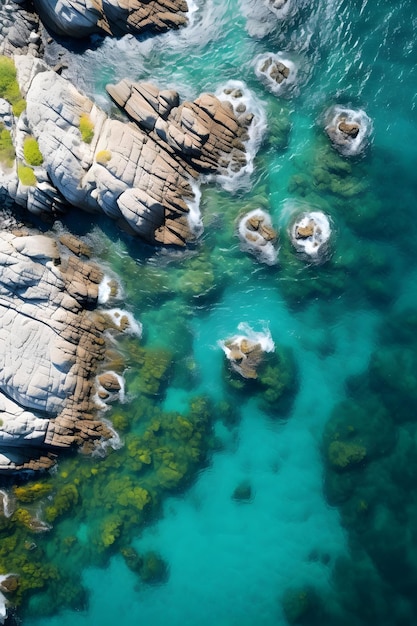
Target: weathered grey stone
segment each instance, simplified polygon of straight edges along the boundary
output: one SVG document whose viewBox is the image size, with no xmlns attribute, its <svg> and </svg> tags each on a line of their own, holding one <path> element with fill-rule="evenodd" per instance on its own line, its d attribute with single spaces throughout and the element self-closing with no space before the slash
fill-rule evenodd
<svg viewBox="0 0 417 626">
<path fill-rule="evenodd" d="M 0 471 L 24 468 L 35 469 L 50 466 L 55 460 L 48 450 L 80 444 L 87 439 L 109 438 L 111 433 L 98 417 L 98 406 L 95 401 L 95 375 L 105 356 L 104 324 L 92 312 L 98 301 L 99 285 L 104 275 L 97 265 L 84 262 L 70 254 L 67 247 L 60 249 L 57 241 L 51 236 L 1 229 L 0 234 L 0 310 L 1 314 L 0 335 Z M 100 383 L 115 392 L 119 390 L 113 376 L 102 373 Z"/>
</svg>

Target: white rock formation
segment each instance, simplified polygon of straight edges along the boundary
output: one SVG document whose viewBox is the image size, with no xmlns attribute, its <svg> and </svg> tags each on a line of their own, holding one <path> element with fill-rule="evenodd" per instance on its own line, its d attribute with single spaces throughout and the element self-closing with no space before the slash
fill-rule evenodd
<svg viewBox="0 0 417 626">
<path fill-rule="evenodd" d="M 20 229 L 14 231 L 0 230 L 0 307 L 1 313 L 0 336 L 0 470 L 14 469 L 22 467 L 35 469 L 50 466 L 53 458 L 47 452 L 108 436 L 108 430 L 96 416 L 97 406 L 94 402 L 96 372 L 105 357 L 105 333 L 107 326 L 104 318 L 90 310 L 97 306 L 99 287 L 103 274 L 97 265 L 73 256 L 69 250 L 50 236 L 36 234 Z M 118 389 L 110 373 L 103 379 L 112 396 Z M 122 327 L 130 327 L 127 317 Z"/>
</svg>

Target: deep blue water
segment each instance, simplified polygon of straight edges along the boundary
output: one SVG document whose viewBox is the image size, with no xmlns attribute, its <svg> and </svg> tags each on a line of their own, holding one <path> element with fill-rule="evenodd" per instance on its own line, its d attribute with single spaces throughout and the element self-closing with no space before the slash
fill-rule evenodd
<svg viewBox="0 0 417 626">
<path fill-rule="evenodd" d="M 268 116 L 265 136 L 254 163 L 254 172 L 244 186 L 230 193 L 213 184 L 202 188 L 201 210 L 205 231 L 194 253 L 195 265 L 186 257 L 151 251 L 119 234 L 114 225 L 103 221 L 93 232 L 108 248 L 107 260 L 126 285 L 125 304 L 144 325 L 143 345 L 173 349 L 177 357 L 177 373 L 157 403 L 165 410 L 185 411 L 191 397 L 203 393 L 218 403 L 225 399 L 224 356 L 217 342 L 235 334 L 241 321 L 258 331 L 268 328 L 276 345 L 292 348 L 297 370 L 297 390 L 288 411 L 264 412 L 255 397 L 231 395 L 237 417 L 233 425 L 214 419 L 217 446 L 185 492 L 164 499 L 160 516 L 138 529 L 132 545 L 139 551 L 156 550 L 169 565 L 166 582 L 148 586 L 128 569 L 121 555 L 115 554 L 104 567 L 89 567 L 77 549 L 63 561 L 89 590 L 89 606 L 51 616 L 24 616 L 23 626 L 134 625 L 269 626 L 289 623 L 350 625 L 379 624 L 411 626 L 417 622 L 413 583 L 417 581 L 415 476 L 416 428 L 415 320 L 403 312 L 416 310 L 415 222 L 417 147 L 416 103 L 417 99 L 417 6 L 414 1 L 320 0 L 302 3 L 287 21 L 262 20 L 263 2 L 209 0 L 197 4 L 189 28 L 139 42 L 131 37 L 107 41 L 80 56 L 74 55 L 70 73 L 78 74 L 78 84 L 105 109 L 111 110 L 103 85 L 124 78 L 155 81 L 160 87 L 175 87 L 185 99 L 216 90 L 230 79 L 242 80 Z M 332 254 L 327 263 L 314 267 L 299 261 L 287 240 L 288 215 L 294 208 L 313 207 L 330 215 L 333 227 Z M 365 110 L 374 127 L 368 146 L 360 157 L 340 158 L 323 132 L 323 113 L 335 103 Z M 278 266 L 266 267 L 240 249 L 234 222 L 242 211 L 260 206 L 269 211 L 282 240 Z M 283 52 L 297 63 L 299 78 L 296 90 L 286 98 L 272 95 L 254 74 L 254 58 L 267 52 Z M 366 447 L 365 460 L 340 469 L 328 464 L 328 442 L 343 440 Z M 81 529 L 82 512 L 72 511 L 62 523 L 82 544 L 88 536 L 88 519 Z M 238 502 L 231 496 L 240 483 L 251 484 L 251 500 Z M 132 415 L 141 402 L 140 395 L 130 398 Z M 349 398 L 348 419 L 339 404 Z M 52 556 L 57 527 L 48 539 Z M 99 513 L 101 497 L 91 488 Z M 171 289 L 160 288 L 160 280 L 168 280 Z M 388 443 L 379 441 L 386 426 Z M 378 413 L 371 399 L 385 408 Z"/>
</svg>

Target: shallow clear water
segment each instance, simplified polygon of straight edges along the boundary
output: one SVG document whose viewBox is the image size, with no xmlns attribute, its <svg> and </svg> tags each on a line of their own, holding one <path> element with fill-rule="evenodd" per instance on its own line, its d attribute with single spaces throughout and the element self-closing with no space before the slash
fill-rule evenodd
<svg viewBox="0 0 417 626">
<path fill-rule="evenodd" d="M 417 7 L 413 0 L 379 2 L 335 0 L 305 2 L 287 22 L 261 21 L 263 3 L 211 0 L 198 3 L 189 28 L 140 42 L 131 37 L 104 41 L 95 49 L 74 56 L 69 71 L 82 77 L 81 86 L 104 107 L 111 110 L 103 85 L 124 78 L 153 80 L 161 87 L 177 87 L 182 97 L 193 98 L 203 91 L 214 91 L 230 78 L 243 80 L 263 106 L 269 123 L 248 187 L 229 194 L 215 186 L 203 188 L 201 206 L 205 231 L 193 255 L 156 253 L 120 235 L 115 226 L 103 220 L 94 236 L 108 239 L 107 261 L 125 283 L 127 305 L 144 325 L 144 346 L 170 348 L 176 354 L 177 370 L 163 397 L 154 401 L 166 411 L 185 411 L 191 397 L 204 393 L 219 403 L 227 396 L 238 416 L 233 425 L 215 419 L 216 448 L 185 493 L 164 498 L 161 515 L 134 533 L 133 545 L 141 552 L 154 549 L 168 562 L 169 574 L 163 585 L 145 585 L 117 554 L 102 568 L 91 567 L 76 549 L 61 562 L 89 589 L 89 606 L 48 617 L 24 616 L 23 626 L 106 625 L 116 624 L 266 626 L 288 623 L 291 607 L 284 612 L 282 599 L 288 589 L 313 589 L 324 599 L 319 612 L 298 616 L 293 623 L 362 624 L 411 624 L 417 618 L 410 591 L 385 575 L 391 556 L 382 567 L 375 545 L 386 527 L 379 516 L 360 523 L 344 505 L 350 500 L 330 497 L 323 484 L 330 479 L 323 452 L 323 429 L 340 401 L 355 392 L 345 382 L 366 372 L 373 352 L 380 349 L 380 330 L 393 313 L 416 307 L 415 220 L 417 145 L 416 105 L 417 65 Z M 264 412 L 255 398 L 227 394 L 224 384 L 223 353 L 217 342 L 235 334 L 241 321 L 258 330 L 268 327 L 276 344 L 291 347 L 297 368 L 298 388 L 289 411 Z M 288 218 L 295 206 L 320 208 L 331 216 L 334 228 L 331 259 L 319 267 L 304 265 L 286 243 Z M 372 140 L 362 156 L 351 161 L 347 172 L 323 135 L 323 112 L 335 103 L 364 109 L 373 121 Z M 270 212 L 282 239 L 279 265 L 267 268 L 240 250 L 235 231 L 236 216 L 260 204 Z M 254 59 L 259 53 L 285 51 L 299 64 L 299 87 L 287 100 L 270 94 L 254 75 Z M 48 538 L 52 560 L 60 561 L 53 553 L 54 533 L 75 534 L 85 546 L 94 531 L 91 515 L 81 528 L 82 513 L 72 512 Z M 369 502 L 378 499 L 378 485 L 372 478 L 373 457 L 364 470 Z M 416 409 L 414 396 L 396 388 L 391 413 L 406 402 Z M 406 417 L 396 423 L 396 437 L 414 439 L 413 428 Z M 233 491 L 242 481 L 251 485 L 250 501 L 235 501 Z M 413 514 L 405 511 L 396 528 L 398 533 L 412 533 Z M 385 484 L 397 485 L 387 460 Z M 131 398 L 131 414 L 140 408 L 141 396 Z M 100 518 L 100 498 L 92 487 L 91 492 Z M 415 579 L 415 565 L 407 563 L 410 583 Z M 386 497 L 388 519 L 392 501 Z M 370 607 L 367 614 L 359 597 Z"/>
</svg>

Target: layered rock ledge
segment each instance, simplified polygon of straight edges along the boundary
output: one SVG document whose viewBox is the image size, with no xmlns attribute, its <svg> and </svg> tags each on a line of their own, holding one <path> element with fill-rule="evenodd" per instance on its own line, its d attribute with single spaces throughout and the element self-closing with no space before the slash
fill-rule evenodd
<svg viewBox="0 0 417 626">
<path fill-rule="evenodd" d="M 93 449 L 95 442 L 110 438 L 113 434 L 100 419 L 96 399 L 97 390 L 102 381 L 96 380 L 96 374 L 102 370 L 106 352 L 105 332 L 107 318 L 97 310 L 100 284 L 104 278 L 101 269 L 94 263 L 76 256 L 53 236 L 38 234 L 20 228 L 16 230 L 0 230 L 0 305 L 1 313 L 0 336 L 0 471 L 23 469 L 39 469 L 51 466 L 59 449 L 83 445 L 87 451 Z M 110 394 L 118 391 L 110 373 L 104 378 Z"/>
<path fill-rule="evenodd" d="M 77 38 L 86 37 L 94 33 L 118 36 L 128 33 L 138 34 L 149 31 L 156 32 L 161 32 L 182 26 L 187 23 L 186 13 L 189 9 L 186 0 L 153 0 L 141 2 L 135 0 L 34 0 L 34 6 L 42 21 L 46 26 L 59 35 Z"/>
<path fill-rule="evenodd" d="M 112 119 L 64 78 L 33 57 L 15 55 L 14 60 L 21 92 L 26 101 L 26 107 L 19 117 L 15 116 L 10 103 L 0 98 L 0 121 L 10 134 L 15 152 L 15 160 L 5 165 L 0 162 L 0 199 L 3 203 L 11 200 L 37 214 L 60 215 L 72 205 L 91 212 L 103 212 L 119 222 L 120 226 L 154 244 L 183 245 L 194 238 L 199 223 L 194 211 L 196 198 L 192 183 L 202 174 L 210 175 L 235 173 L 246 166 L 245 144 L 254 115 L 235 113 L 231 104 L 211 94 L 203 94 L 193 102 L 179 103 L 179 94 L 173 90 L 161 90 L 149 83 L 132 83 L 125 80 L 114 86 L 108 86 L 109 93 L 134 121 L 128 122 Z M 41 154 L 36 166 L 27 161 L 25 147 L 27 139 L 36 140 Z M 28 180 L 28 167 L 32 172 Z"/>
</svg>

